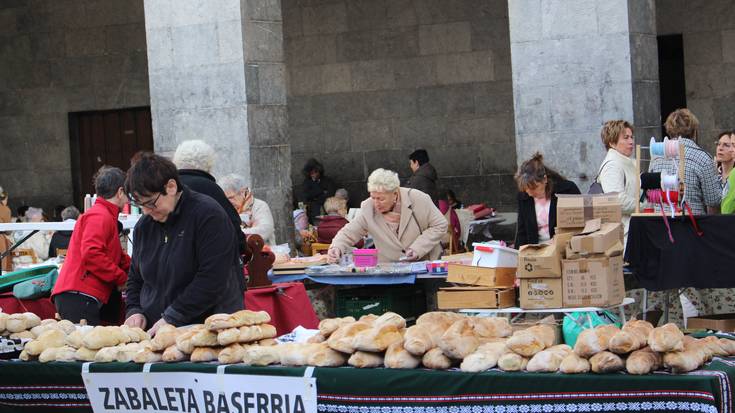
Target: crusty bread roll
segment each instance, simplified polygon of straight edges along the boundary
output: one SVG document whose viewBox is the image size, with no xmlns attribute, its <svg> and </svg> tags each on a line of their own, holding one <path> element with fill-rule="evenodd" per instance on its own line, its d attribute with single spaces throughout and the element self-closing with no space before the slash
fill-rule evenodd
<svg viewBox="0 0 735 413">
<path fill-rule="evenodd" d="M 349 354 L 353 353 L 355 350 L 353 344 L 354 336 L 361 331 L 366 330 L 371 328 L 371 324 L 359 321 L 357 322 L 341 326 L 334 332 L 330 336 L 327 341 L 327 345 L 334 350 Z"/>
<path fill-rule="evenodd" d="M 650 347 L 645 347 L 631 353 L 626 360 L 626 370 L 629 374 L 640 375 L 648 374 L 660 368 L 662 365 L 663 360 L 660 354 L 651 350 Z"/>
<path fill-rule="evenodd" d="M 175 345 L 177 336 L 186 331 L 183 329 L 178 329 L 172 325 L 164 325 L 158 330 L 154 336 L 151 341 L 152 350 L 157 351 L 163 351 L 171 346 Z"/>
<path fill-rule="evenodd" d="M 601 325 L 595 327 L 597 334 L 601 341 L 602 346 L 606 349 L 610 348 L 609 347 L 609 343 L 613 336 L 614 336 L 621 331 L 620 328 L 613 324 L 607 324 Z"/>
<path fill-rule="evenodd" d="M 321 343 L 326 341 L 327 337 L 321 334 L 322 333 L 318 333 L 308 338 L 307 341 L 309 343 Z"/>
<path fill-rule="evenodd" d="M 504 371 L 521 371 L 525 369 L 528 363 L 528 359 L 516 353 L 512 352 L 507 352 L 499 357 L 497 362 L 498 368 Z"/>
<path fill-rule="evenodd" d="M 447 357 L 458 359 L 463 359 L 467 356 L 475 351 L 480 344 L 479 340 L 475 334 L 472 320 L 468 318 L 464 318 L 454 322 L 441 337 L 439 341 L 438 345 Z"/>
<path fill-rule="evenodd" d="M 199 329 L 192 335 L 191 340 L 191 344 L 195 347 L 210 347 L 219 345 L 218 340 L 218 334 L 205 328 Z"/>
<path fill-rule="evenodd" d="M 386 368 L 399 369 L 413 369 L 419 366 L 421 362 L 421 358 L 415 356 L 404 349 L 402 341 L 398 341 L 390 345 L 386 351 L 384 359 L 384 364 Z"/>
<path fill-rule="evenodd" d="M 385 351 L 392 344 L 402 340 L 402 335 L 396 324 L 379 324 L 376 322 L 372 328 L 360 331 L 354 335 L 352 346 L 356 351 L 379 352 Z"/>
<path fill-rule="evenodd" d="M 721 347 L 728 352 L 728 356 L 734 356 L 735 354 L 735 340 L 733 340 L 726 338 L 721 338 L 719 339 Z"/>
<path fill-rule="evenodd" d="M 428 351 L 424 354 L 421 361 L 424 367 L 432 369 L 447 369 L 452 368 L 453 362 L 450 358 L 446 356 L 440 348 L 436 347 Z"/>
<path fill-rule="evenodd" d="M 263 346 L 274 346 L 279 344 L 275 338 L 268 338 L 266 339 L 258 340 L 257 343 L 258 345 Z"/>
<path fill-rule="evenodd" d="M 28 355 L 27 351 L 24 348 L 19 355 L 19 359 L 22 361 L 30 361 L 36 359 L 36 357 Z"/>
<path fill-rule="evenodd" d="M 0 331 L 5 331 L 6 329 L 7 322 L 9 318 L 9 314 L 5 313 L 4 313 L 0 311 Z"/>
<path fill-rule="evenodd" d="M 578 336 L 574 348 L 574 352 L 582 358 L 588 358 L 607 349 L 607 347 L 603 345 L 603 341 L 596 329 L 584 329 Z"/>
<path fill-rule="evenodd" d="M 259 325 L 242 326 L 238 328 L 233 328 L 220 331 L 217 335 L 217 341 L 220 345 L 225 346 L 236 342 L 241 343 L 251 343 L 256 341 L 275 337 L 277 333 L 275 327 L 269 324 L 261 324 Z"/>
<path fill-rule="evenodd" d="M 706 336 L 698 341 L 706 346 L 708 351 L 712 356 L 707 358 L 710 359 L 713 357 L 725 357 L 729 356 L 729 352 L 726 344 L 723 343 L 722 339 L 715 336 Z"/>
<path fill-rule="evenodd" d="M 361 322 L 363 322 L 372 325 L 378 318 L 378 316 L 374 314 L 367 314 L 362 316 L 356 321 Z"/>
<path fill-rule="evenodd" d="M 410 327 L 406 330 L 404 337 L 404 348 L 412 354 L 417 356 L 421 356 L 436 346 L 433 339 L 429 328 L 426 324 L 422 325 L 417 324 Z"/>
<path fill-rule="evenodd" d="M 545 347 L 550 347 L 555 345 L 556 335 L 555 328 L 548 324 L 544 323 L 539 323 L 528 328 L 522 331 L 530 332 L 536 335 L 541 340 Z"/>
<path fill-rule="evenodd" d="M 27 343 L 25 348 L 30 356 L 39 356 L 46 348 L 51 348 L 64 347 L 66 340 L 65 341 L 66 336 L 64 332 L 58 329 L 52 329 L 44 332 L 36 339 Z"/>
<path fill-rule="evenodd" d="M 136 363 L 154 363 L 162 361 L 162 353 L 158 352 L 154 352 L 149 348 L 141 348 L 133 357 L 133 361 Z"/>
<path fill-rule="evenodd" d="M 187 355 L 179 350 L 173 343 L 163 351 L 162 357 L 162 361 L 167 362 L 176 362 L 183 361 L 187 359 Z"/>
<path fill-rule="evenodd" d="M 95 362 L 112 362 L 117 360 L 117 354 L 120 349 L 116 345 L 111 347 L 105 347 L 98 350 L 95 356 Z"/>
<path fill-rule="evenodd" d="M 201 331 L 205 331 L 210 334 L 212 333 L 203 326 L 199 327 L 191 327 L 184 331 L 182 331 L 176 335 L 174 344 L 179 350 L 185 354 L 191 354 L 196 346 L 193 342 L 193 337 Z M 217 337 L 215 333 L 215 339 Z"/>
<path fill-rule="evenodd" d="M 509 337 L 513 333 L 512 328 L 507 318 L 501 317 L 471 317 L 474 323 L 473 327 L 476 334 L 480 339 L 485 338 L 498 338 Z"/>
<path fill-rule="evenodd" d="M 9 338 L 14 339 L 35 339 L 35 336 L 29 331 L 20 331 L 22 332 L 18 332 L 10 334 Z"/>
<path fill-rule="evenodd" d="M 630 333 L 635 335 L 639 342 L 642 348 L 646 346 L 649 334 L 655 327 L 649 322 L 644 320 L 640 320 L 632 319 L 627 322 L 623 325 L 622 330 Z"/>
<path fill-rule="evenodd" d="M 29 330 L 41 324 L 41 320 L 36 314 L 29 312 L 19 313 L 9 315 L 6 321 L 6 330 L 11 333 L 18 333 L 24 331 Z"/>
<path fill-rule="evenodd" d="M 239 342 L 240 332 L 239 328 L 233 328 L 235 327 L 221 330 L 217 334 L 217 340 L 220 345 L 225 346 L 230 344 Z"/>
<path fill-rule="evenodd" d="M 608 347 L 609 351 L 618 354 L 626 354 L 639 349 L 643 345 L 636 334 L 630 331 L 621 330 L 610 339 Z"/>
<path fill-rule="evenodd" d="M 331 318 L 323 320 L 319 323 L 319 334 L 323 336 L 325 340 L 335 331 L 341 326 L 349 323 L 353 323 L 356 321 L 354 317 L 348 316 L 349 317 L 335 318 Z"/>
<path fill-rule="evenodd" d="M 570 374 L 585 373 L 589 372 L 591 367 L 589 361 L 579 356 L 573 351 L 566 355 L 559 366 L 559 371 L 566 374 Z"/>
<path fill-rule="evenodd" d="M 659 352 L 682 351 L 684 350 L 684 345 L 682 341 L 684 337 L 684 335 L 676 325 L 672 323 L 667 324 L 653 329 L 649 335 L 648 340 L 648 344 L 653 351 Z"/>
<path fill-rule="evenodd" d="M 663 354 L 663 365 L 674 373 L 683 373 L 692 371 L 697 369 L 707 361 L 708 356 L 708 352 L 704 343 L 697 341 L 690 341 L 684 344 L 684 351 L 674 351 Z"/>
<path fill-rule="evenodd" d="M 76 350 L 75 359 L 78 361 L 86 361 L 90 362 L 95 361 L 96 355 L 98 351 L 99 350 L 94 350 L 88 349 L 84 347 L 82 347 Z"/>
<path fill-rule="evenodd" d="M 535 354 L 529 361 L 525 369 L 530 372 L 555 372 L 559 370 L 560 365 L 564 358 L 572 352 L 571 348 L 565 344 L 560 344 L 562 345 L 553 346 L 541 351 L 541 352 Z"/>
<path fill-rule="evenodd" d="M 303 366 L 308 365 L 308 360 L 311 353 L 318 351 L 323 344 L 319 343 L 318 344 L 306 343 L 288 343 L 275 347 L 280 347 L 280 363 L 285 366 Z"/>
<path fill-rule="evenodd" d="M 30 329 L 29 331 L 37 338 L 44 332 L 50 330 L 54 329 L 61 330 L 57 324 L 59 323 L 55 320 L 51 319 L 42 320 L 41 324 Z"/>
<path fill-rule="evenodd" d="M 442 311 L 434 311 L 432 312 L 428 312 L 423 314 L 417 318 L 416 323 L 417 325 L 421 325 L 426 323 L 431 324 L 443 324 L 445 327 L 445 329 L 449 328 L 453 323 L 461 319 L 466 318 L 466 316 L 454 312 Z"/>
<path fill-rule="evenodd" d="M 46 349 L 39 355 L 38 360 L 43 363 L 51 361 L 75 361 L 76 349 L 68 346 L 63 347 L 49 348 Z"/>
<path fill-rule="evenodd" d="M 479 372 L 487 370 L 496 366 L 499 357 L 507 351 L 505 343 L 499 342 L 495 342 L 493 343 L 483 344 L 476 349 L 476 351 L 464 358 L 460 365 L 460 370 L 467 372 Z"/>
<path fill-rule="evenodd" d="M 84 347 L 91 349 L 100 349 L 106 347 L 113 347 L 119 344 L 127 342 L 128 337 L 122 332 L 120 328 L 111 326 L 97 326 L 83 336 L 82 342 Z"/>
<path fill-rule="evenodd" d="M 595 373 L 610 373 L 619 371 L 624 368 L 624 361 L 617 355 L 608 351 L 602 351 L 592 356 L 589 360 L 591 367 L 591 371 Z"/>
<path fill-rule="evenodd" d="M 190 362 L 208 362 L 217 360 L 222 347 L 196 347 L 190 357 Z"/>
<path fill-rule="evenodd" d="M 354 367 L 361 368 L 371 368 L 382 367 L 384 363 L 384 353 L 373 353 L 360 351 L 356 351 L 349 357 L 348 362 L 349 365 Z"/>
<path fill-rule="evenodd" d="M 141 346 L 141 342 L 133 342 L 128 344 L 118 345 L 119 349 L 117 353 L 115 361 L 124 363 L 129 362 L 133 362 L 134 358 L 139 351 L 150 347 L 142 344 Z"/>
<path fill-rule="evenodd" d="M 544 339 L 529 328 L 527 329 L 517 331 L 506 341 L 506 347 L 510 350 L 524 357 L 530 357 L 543 350 L 546 346 Z"/>
<path fill-rule="evenodd" d="M 260 311 L 256 312 L 248 310 L 242 310 L 231 314 L 215 314 L 208 317 L 205 321 L 206 328 L 212 330 L 220 330 L 260 324 L 271 322 L 271 317 L 266 311 Z"/>
<path fill-rule="evenodd" d="M 310 352 L 307 359 L 307 364 L 311 366 L 322 367 L 336 367 L 343 366 L 347 360 L 347 355 L 332 349 L 325 343 L 318 343 Z"/>
<path fill-rule="evenodd" d="M 242 362 L 245 352 L 246 347 L 238 343 L 233 343 L 224 348 L 219 352 L 218 357 L 218 361 L 223 364 L 233 364 Z"/>
<path fill-rule="evenodd" d="M 282 348 L 287 345 L 274 346 L 250 346 L 245 348 L 245 350 L 242 362 L 247 365 L 262 366 L 266 366 L 272 364 L 276 364 L 280 363 L 280 355 Z"/>
<path fill-rule="evenodd" d="M 373 327 L 379 327 L 389 325 L 395 326 L 399 330 L 406 327 L 406 320 L 400 315 L 393 312 L 387 312 L 377 318 L 373 323 Z"/>
</svg>

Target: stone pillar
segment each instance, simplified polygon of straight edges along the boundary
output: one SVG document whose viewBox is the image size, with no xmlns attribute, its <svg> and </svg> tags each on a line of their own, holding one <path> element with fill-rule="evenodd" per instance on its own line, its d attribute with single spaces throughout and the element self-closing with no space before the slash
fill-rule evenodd
<svg viewBox="0 0 735 413">
<path fill-rule="evenodd" d="M 274 215 L 278 243 L 291 240 L 290 171 L 290 150 L 287 138 L 286 99 L 280 4 L 278 0 L 144 0 L 151 102 L 155 151 L 170 156 L 180 142 L 191 139 L 203 139 L 214 147 L 217 153 L 217 161 L 213 171 L 214 176 L 235 172 L 248 178 L 255 196 L 268 202 Z"/>
<path fill-rule="evenodd" d="M 508 0 L 517 152 L 519 165 L 537 151 L 542 151 L 548 164 L 579 185 L 582 191 L 586 192 L 606 153 L 600 139 L 600 127 L 606 120 L 625 119 L 634 122 L 638 143 L 646 141 L 653 135 L 660 135 L 660 115 L 655 13 L 654 0 Z"/>
</svg>

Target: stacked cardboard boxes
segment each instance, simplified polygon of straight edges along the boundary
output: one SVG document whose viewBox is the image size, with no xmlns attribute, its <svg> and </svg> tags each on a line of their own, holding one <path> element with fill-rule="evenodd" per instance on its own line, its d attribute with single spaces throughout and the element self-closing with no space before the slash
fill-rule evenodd
<svg viewBox="0 0 735 413">
<path fill-rule="evenodd" d="M 519 262 L 517 275 L 520 280 L 520 307 L 524 309 L 538 309 L 559 308 L 563 307 L 562 297 L 563 293 L 561 260 L 566 242 L 572 237 L 571 233 L 556 234 L 553 240 L 546 244 L 535 244 L 522 246 L 519 253 Z"/>
<path fill-rule="evenodd" d="M 437 308 L 442 309 L 481 308 L 487 309 L 512 307 L 516 301 L 514 287 L 516 267 L 486 267 L 472 264 L 472 253 L 468 253 L 463 260 L 461 256 L 448 257 L 449 263 L 448 269 L 447 282 L 461 285 L 453 287 L 441 288 L 437 293 Z M 476 259 L 474 264 L 478 264 Z"/>
</svg>

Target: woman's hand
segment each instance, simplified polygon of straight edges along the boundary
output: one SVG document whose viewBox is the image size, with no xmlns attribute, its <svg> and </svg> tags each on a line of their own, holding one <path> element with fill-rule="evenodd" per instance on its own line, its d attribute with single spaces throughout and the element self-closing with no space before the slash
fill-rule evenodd
<svg viewBox="0 0 735 413">
<path fill-rule="evenodd" d="M 342 254 L 340 249 L 335 247 L 332 247 L 328 249 L 327 255 L 327 259 L 328 263 L 337 263 L 339 260 Z"/>
<path fill-rule="evenodd" d="M 137 313 L 139 314 L 134 314 L 129 317 L 125 320 L 124 325 L 126 325 L 130 327 L 138 327 L 142 329 L 145 329 L 147 322 L 145 317 L 143 314 Z"/>
<path fill-rule="evenodd" d="M 148 333 L 151 337 L 155 336 L 156 332 L 162 327 L 170 324 L 163 319 L 164 318 L 160 318 L 148 331 Z"/>
<path fill-rule="evenodd" d="M 408 261 L 417 261 L 419 257 L 417 255 L 411 248 L 405 250 L 405 260 Z"/>
</svg>

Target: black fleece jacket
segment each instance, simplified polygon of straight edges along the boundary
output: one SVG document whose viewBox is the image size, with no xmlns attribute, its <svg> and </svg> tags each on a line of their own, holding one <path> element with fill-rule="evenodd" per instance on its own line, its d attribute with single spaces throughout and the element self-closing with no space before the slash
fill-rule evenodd
<svg viewBox="0 0 735 413">
<path fill-rule="evenodd" d="M 518 209 L 517 228 L 515 248 L 519 248 L 524 245 L 529 244 L 536 244 L 539 242 L 538 231 L 538 224 L 536 219 L 535 204 L 533 198 L 524 192 L 518 192 Z M 557 198 L 554 194 L 580 194 L 580 190 L 573 182 L 566 180 L 554 180 L 549 213 L 549 232 L 552 239 L 555 234 L 555 230 L 557 219 L 556 207 L 557 203 Z"/>
</svg>

